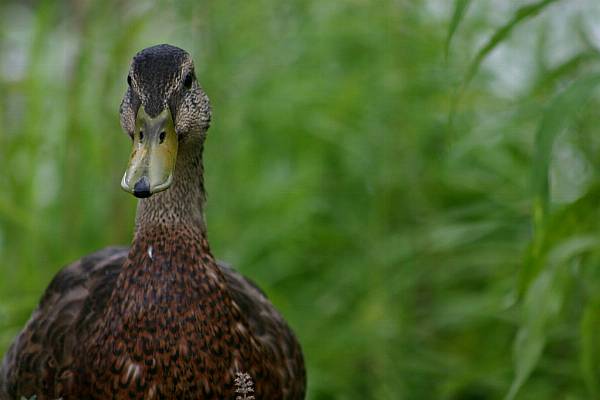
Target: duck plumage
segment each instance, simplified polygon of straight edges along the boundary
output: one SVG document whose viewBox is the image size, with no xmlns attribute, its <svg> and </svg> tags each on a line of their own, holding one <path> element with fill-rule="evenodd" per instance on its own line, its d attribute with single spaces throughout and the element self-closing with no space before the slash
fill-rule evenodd
<svg viewBox="0 0 600 400">
<path fill-rule="evenodd" d="M 111 247 L 89 255 L 62 269 L 48 286 L 37 308 L 6 354 L 0 372 L 0 400 L 35 396 L 39 399 L 236 399 L 236 377 L 243 373 L 251 378 L 256 399 L 304 399 L 306 379 L 301 348 L 291 329 L 259 288 L 232 268 L 214 259 L 208 243 L 203 213 L 202 149 L 210 117 L 207 97 L 194 80 L 190 85 L 188 76 L 193 69 L 189 55 L 177 47 L 162 45 L 140 51 L 133 61 L 129 80 L 130 86 L 121 107 L 121 124 L 134 141 L 132 161 L 122 185 L 140 198 L 132 247 Z M 135 163 L 135 157 L 157 157 L 162 168 L 174 148 L 176 153 L 172 170 L 161 174 L 138 169 L 154 160 Z M 156 124 L 156 139 L 151 135 Z M 169 134 L 176 138 L 169 144 Z M 144 92 L 144 85 L 153 88 Z"/>
</svg>

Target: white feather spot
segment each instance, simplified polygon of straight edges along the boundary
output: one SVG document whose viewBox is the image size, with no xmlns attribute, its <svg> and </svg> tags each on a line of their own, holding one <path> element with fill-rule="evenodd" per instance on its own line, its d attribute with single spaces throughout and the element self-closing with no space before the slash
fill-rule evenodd
<svg viewBox="0 0 600 400">
<path fill-rule="evenodd" d="M 151 260 L 153 260 L 153 247 L 151 246 L 149 246 L 147 250 L 148 255 Z"/>
<path fill-rule="evenodd" d="M 154 399 L 154 398 L 156 394 L 156 384 L 153 384 L 150 388 L 148 394 L 148 399 Z"/>
<path fill-rule="evenodd" d="M 140 367 L 138 364 L 134 363 L 130 363 L 126 372 L 127 380 L 131 382 L 133 380 L 134 380 L 139 376 L 140 372 Z"/>
<path fill-rule="evenodd" d="M 238 322 L 236 325 L 237 330 L 242 334 L 244 334 L 246 333 L 246 329 L 244 325 L 242 323 Z"/>
<path fill-rule="evenodd" d="M 219 279 L 217 275 L 213 269 L 208 268 L 206 272 L 207 276 L 212 280 L 214 281 L 218 281 Z"/>
</svg>

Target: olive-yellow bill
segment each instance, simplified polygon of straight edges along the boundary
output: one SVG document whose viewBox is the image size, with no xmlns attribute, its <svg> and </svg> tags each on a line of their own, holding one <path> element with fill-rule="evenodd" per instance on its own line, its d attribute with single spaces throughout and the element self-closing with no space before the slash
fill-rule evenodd
<svg viewBox="0 0 600 400">
<path fill-rule="evenodd" d="M 136 123 L 133 139 L 133 147 L 128 167 L 121 181 L 121 187 L 126 191 L 131 193 L 140 198 L 144 198 L 168 188 L 171 184 L 177 156 L 178 146 L 178 139 L 173 120 L 168 106 L 156 117 L 150 117 L 141 106 L 137 114 Z"/>
</svg>

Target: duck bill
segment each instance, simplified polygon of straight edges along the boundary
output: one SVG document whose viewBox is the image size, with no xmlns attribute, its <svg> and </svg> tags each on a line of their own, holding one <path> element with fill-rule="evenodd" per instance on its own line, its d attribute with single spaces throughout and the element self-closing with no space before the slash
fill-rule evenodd
<svg viewBox="0 0 600 400">
<path fill-rule="evenodd" d="M 157 116 L 153 118 L 149 116 L 141 105 L 136 118 L 136 126 L 133 139 L 133 147 L 128 167 L 121 181 L 121 188 L 139 198 L 145 198 L 168 188 L 172 182 L 178 148 L 178 140 L 174 125 L 172 116 L 168 107 Z"/>
</svg>

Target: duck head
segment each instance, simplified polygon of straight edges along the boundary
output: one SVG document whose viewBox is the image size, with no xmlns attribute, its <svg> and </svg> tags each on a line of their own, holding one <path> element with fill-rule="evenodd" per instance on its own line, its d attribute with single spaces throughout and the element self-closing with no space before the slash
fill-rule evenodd
<svg viewBox="0 0 600 400">
<path fill-rule="evenodd" d="M 129 164 L 121 182 L 122 188 L 140 198 L 144 198 L 169 188 L 172 182 L 179 147 L 193 139 L 203 140 L 210 123 L 211 113 L 208 98 L 197 82 L 194 71 L 193 61 L 187 52 L 171 45 L 164 44 L 147 48 L 136 54 L 133 58 L 127 78 L 128 88 L 121 103 L 120 112 L 121 126 L 134 142 Z"/>
</svg>

